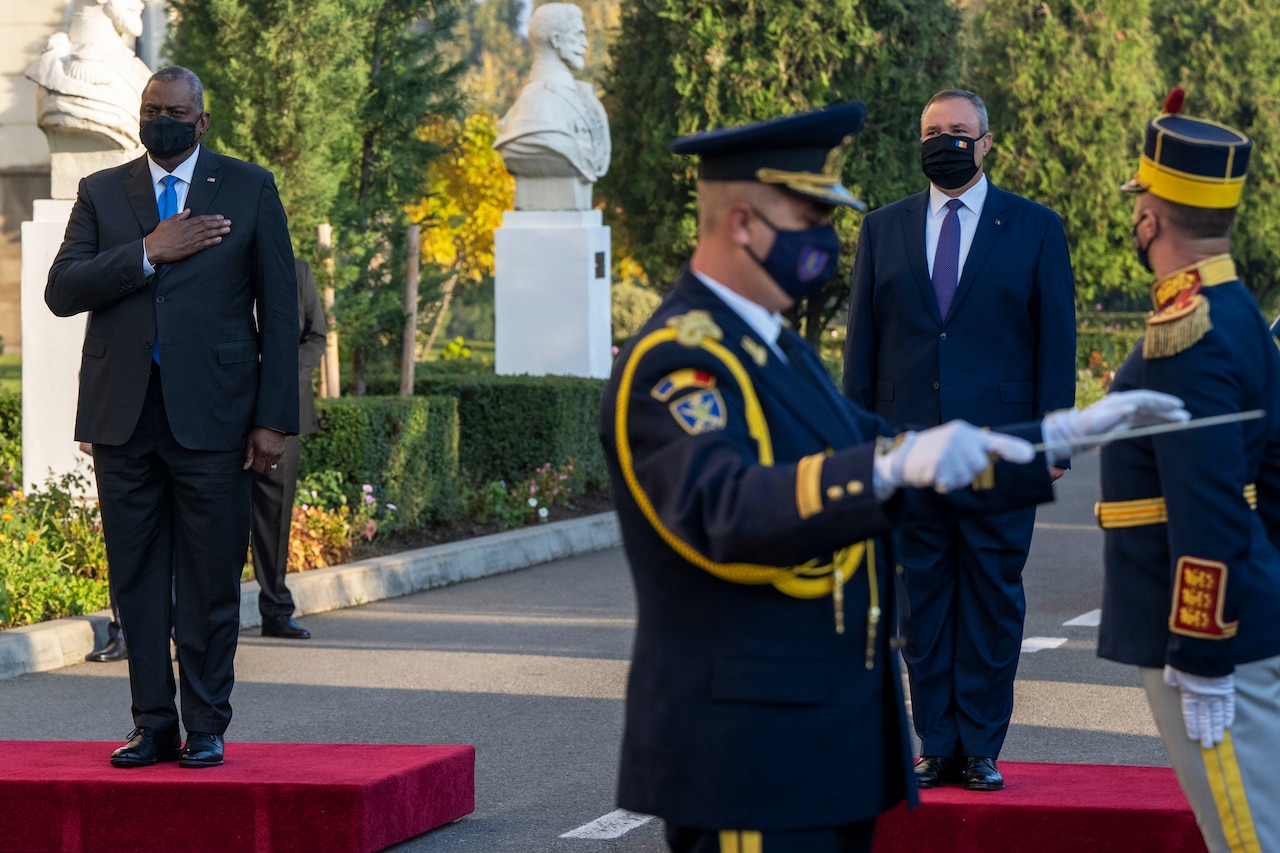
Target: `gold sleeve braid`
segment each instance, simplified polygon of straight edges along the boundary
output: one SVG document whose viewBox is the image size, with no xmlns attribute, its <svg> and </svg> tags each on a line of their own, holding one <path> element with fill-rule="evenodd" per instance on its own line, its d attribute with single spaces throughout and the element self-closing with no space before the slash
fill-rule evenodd
<svg viewBox="0 0 1280 853">
<path fill-rule="evenodd" d="M 745 563 L 722 563 L 711 560 L 679 537 L 663 523 L 635 473 L 628 422 L 629 404 L 637 370 L 645 355 L 661 344 L 675 342 L 706 351 L 722 363 L 737 382 L 743 398 L 749 435 L 757 442 L 759 464 L 767 466 L 773 465 L 772 443 L 767 422 L 749 374 L 735 355 L 710 335 L 704 334 L 693 340 L 685 326 L 672 325 L 649 334 L 636 345 L 621 374 L 615 404 L 615 440 L 620 469 L 629 492 L 647 521 L 667 545 L 686 561 L 728 582 L 752 585 L 770 584 L 785 594 L 797 598 L 811 599 L 830 595 L 842 599 L 842 586 L 855 574 L 863 559 L 869 541 L 857 543 L 836 553 L 832 562 L 823 564 L 816 559 L 799 566 L 782 567 Z M 806 482 L 821 475 L 821 453 L 818 459 L 804 464 Z M 878 596 L 874 580 L 870 580 L 872 587 L 872 609 L 877 623 L 879 616 Z M 837 600 L 837 630 L 843 632 L 842 604 Z M 801 470 L 797 466 L 797 492 L 799 496 Z"/>
</svg>

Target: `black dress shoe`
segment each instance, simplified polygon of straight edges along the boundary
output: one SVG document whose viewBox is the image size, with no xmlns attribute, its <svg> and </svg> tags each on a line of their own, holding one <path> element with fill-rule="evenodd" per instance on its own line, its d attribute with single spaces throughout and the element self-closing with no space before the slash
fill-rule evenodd
<svg viewBox="0 0 1280 853">
<path fill-rule="evenodd" d="M 1004 781 L 992 757 L 965 757 L 963 777 L 963 786 L 966 790 L 983 791 L 993 791 L 1003 789 Z"/>
<path fill-rule="evenodd" d="M 145 727 L 137 727 L 132 731 L 126 744 L 113 752 L 110 761 L 113 766 L 127 768 L 151 766 L 157 763 L 178 760 L 181 750 L 181 740 L 176 729 L 166 731 Z"/>
<path fill-rule="evenodd" d="M 126 660 L 128 656 L 126 644 L 123 637 L 112 638 L 104 647 L 91 651 L 84 660 L 91 662 L 112 662 Z"/>
<path fill-rule="evenodd" d="M 182 748 L 178 766 L 185 768 L 200 768 L 217 766 L 224 764 L 224 737 L 219 734 L 194 732 L 188 732 L 186 745 Z"/>
<path fill-rule="evenodd" d="M 292 639 L 309 639 L 311 635 L 309 630 L 300 625 L 293 617 L 291 617 L 264 619 L 262 623 L 262 636 Z"/>
<path fill-rule="evenodd" d="M 935 788 L 950 782 L 956 782 L 960 780 L 958 759 L 945 756 L 922 756 L 913 768 L 918 788 Z"/>
</svg>

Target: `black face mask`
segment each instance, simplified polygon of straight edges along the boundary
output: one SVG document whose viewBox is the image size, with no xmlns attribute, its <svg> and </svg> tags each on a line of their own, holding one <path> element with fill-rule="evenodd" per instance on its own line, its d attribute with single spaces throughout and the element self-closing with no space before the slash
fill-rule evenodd
<svg viewBox="0 0 1280 853">
<path fill-rule="evenodd" d="M 957 189 L 964 186 L 976 175 L 980 168 L 974 161 L 975 149 L 979 140 L 974 138 L 942 134 L 926 140 L 922 143 L 921 158 L 922 171 L 929 180 L 939 188 L 947 190 Z"/>
<path fill-rule="evenodd" d="M 1131 232 L 1132 243 L 1139 263 L 1147 272 L 1154 272 L 1149 259 L 1150 241 L 1146 247 L 1140 246 L 1138 242 L 1137 229 L 1142 220 L 1140 219 L 1133 224 Z"/>
<path fill-rule="evenodd" d="M 141 122 L 139 128 L 140 141 L 154 159 L 167 159 L 182 153 L 195 145 L 197 139 L 195 122 L 179 122 L 165 115 L 161 115 L 152 120 Z"/>
</svg>

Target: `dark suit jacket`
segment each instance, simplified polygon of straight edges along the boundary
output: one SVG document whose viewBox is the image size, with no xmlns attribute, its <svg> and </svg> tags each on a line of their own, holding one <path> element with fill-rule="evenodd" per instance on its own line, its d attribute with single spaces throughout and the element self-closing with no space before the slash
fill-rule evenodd
<svg viewBox="0 0 1280 853">
<path fill-rule="evenodd" d="M 928 269 L 925 244 L 929 191 L 913 195 L 866 215 L 860 233 L 853 276 L 844 372 L 844 390 L 851 398 L 895 424 L 928 427 L 958 418 L 983 426 L 1039 419 L 1047 412 L 1075 404 L 1075 339 L 1074 282 L 1061 220 L 1052 210 L 990 185 L 948 319 L 940 317 Z"/>
<path fill-rule="evenodd" d="M 325 352 L 327 326 L 325 314 L 311 267 L 305 260 L 295 259 L 298 285 L 298 309 L 300 330 L 299 345 L 299 434 L 314 434 L 319 431 L 312 380 L 315 370 Z"/>
<path fill-rule="evenodd" d="M 877 502 L 873 487 L 874 440 L 893 431 L 886 423 L 840 395 L 813 352 L 790 330 L 782 331 L 804 365 L 781 361 L 738 315 L 687 271 L 632 343 L 620 354 L 604 395 L 600 432 L 638 602 L 638 621 L 628 689 L 618 804 L 689 827 L 777 829 L 834 826 L 874 817 L 914 794 L 897 656 L 889 647 L 893 610 L 892 556 L 887 537 L 901 513 L 901 501 Z M 844 633 L 837 633 L 831 591 L 798 597 L 763 581 L 731 582 L 726 576 L 815 562 L 808 572 L 829 579 L 832 552 L 865 540 L 875 541 L 875 560 L 864 558 L 843 587 Z M 926 496 L 958 510 L 1029 505 L 1052 498 L 1044 457 L 1027 466 L 996 465 L 997 489 Z M 866 616 L 871 599 L 870 570 L 882 610 L 872 669 L 866 668 Z M 672 324 L 702 330 L 690 337 L 674 333 Z M 1031 424 L 1020 434 L 1039 441 L 1039 425 Z"/>
<path fill-rule="evenodd" d="M 257 166 L 215 154 L 201 146 L 186 204 L 193 214 L 220 213 L 232 221 L 231 231 L 219 244 L 143 276 L 143 238 L 159 224 L 156 199 L 145 157 L 86 177 L 81 182 L 62 246 L 50 270 L 45 299 L 59 317 L 90 311 L 83 348 L 75 439 L 95 444 L 120 446 L 130 438 L 139 419 L 149 379 L 152 341 L 159 329 L 161 375 L 168 418 L 175 440 L 191 450 L 227 451 L 244 446 L 249 429 L 259 425 L 290 434 L 298 432 L 298 308 L 293 257 L 284 213 L 271 173 Z"/>
</svg>

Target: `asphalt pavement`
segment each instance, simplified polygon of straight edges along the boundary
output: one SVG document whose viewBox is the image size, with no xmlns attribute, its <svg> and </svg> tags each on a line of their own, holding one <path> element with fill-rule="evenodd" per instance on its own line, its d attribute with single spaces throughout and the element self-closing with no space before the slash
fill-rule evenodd
<svg viewBox="0 0 1280 853">
<path fill-rule="evenodd" d="M 227 757 L 234 762 L 236 742 L 325 743 L 470 743 L 477 748 L 477 808 L 473 815 L 393 848 L 397 853 L 518 851 L 659 853 L 663 848 L 658 821 L 612 813 L 623 694 L 634 625 L 634 603 L 624 557 L 617 547 L 497 575 L 302 618 L 315 637 L 307 642 L 267 639 L 248 629 L 241 633 Z M 1100 601 L 1102 535 L 1091 518 L 1098 490 L 1097 452 L 1080 455 L 1057 489 L 1058 501 L 1041 509 L 1025 577 L 1028 611 L 1013 723 L 1001 760 L 1144 765 L 1168 764 L 1133 670 L 1097 659 L 1095 613 Z M 0 739 L 123 741 L 130 728 L 126 664 L 85 663 L 0 680 Z M 107 752 L 85 759 L 106 762 Z"/>
</svg>

